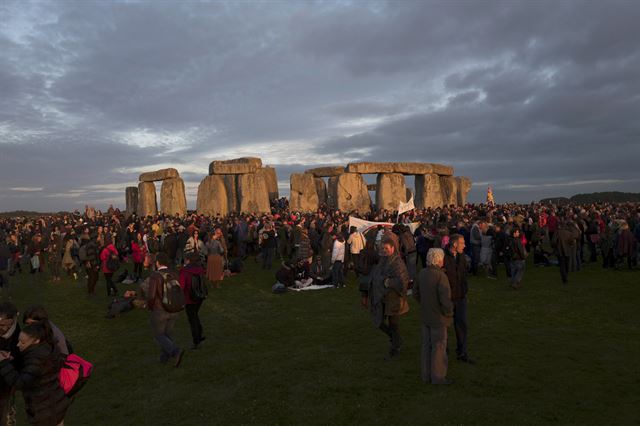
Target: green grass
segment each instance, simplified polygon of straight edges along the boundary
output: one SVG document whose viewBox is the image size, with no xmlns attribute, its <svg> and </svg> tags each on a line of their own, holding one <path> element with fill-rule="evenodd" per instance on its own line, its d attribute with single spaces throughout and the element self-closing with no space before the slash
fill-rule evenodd
<svg viewBox="0 0 640 426">
<path fill-rule="evenodd" d="M 81 280 L 50 284 L 47 274 L 14 276 L 13 297 L 20 310 L 33 303 L 44 303 L 54 321 L 72 342 L 77 353 L 96 364 L 95 374 L 69 409 L 65 425 L 217 424 L 550 424 L 638 424 L 640 420 L 640 315 L 638 311 L 640 272 L 604 271 L 596 264 L 570 276 L 570 286 L 562 288 L 558 268 L 535 268 L 528 265 L 522 290 L 509 289 L 501 269 L 502 280 L 472 279 L 469 297 L 470 355 L 478 361 L 475 367 L 450 360 L 449 376 L 457 382 L 448 388 L 423 385 L 420 380 L 418 307 L 411 299 L 411 312 L 400 321 L 404 344 L 400 358 L 390 363 L 383 360 L 388 344 L 387 338 L 373 327 L 368 313 L 360 309 L 358 292 L 352 280 L 346 289 L 272 295 L 273 272 L 264 273 L 250 260 L 245 273 L 225 280 L 221 289 L 212 290 L 200 313 L 207 338 L 201 350 L 188 351 L 180 369 L 158 363 L 158 347 L 151 336 L 147 311 L 134 311 L 112 320 L 104 318 L 108 301 L 102 276 L 97 297 L 88 299 Z M 186 316 L 181 314 L 173 334 L 179 344 L 187 347 L 191 341 Z M 25 424 L 21 394 L 18 398 L 19 424 Z M 451 329 L 449 345 L 453 350 L 455 339 Z"/>
</svg>

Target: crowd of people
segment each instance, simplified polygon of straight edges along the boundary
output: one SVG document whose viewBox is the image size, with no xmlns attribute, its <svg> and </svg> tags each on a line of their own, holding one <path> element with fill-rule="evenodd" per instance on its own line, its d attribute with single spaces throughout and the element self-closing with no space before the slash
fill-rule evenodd
<svg viewBox="0 0 640 426">
<path fill-rule="evenodd" d="M 363 306 L 369 310 L 375 323 L 391 340 L 387 360 L 399 356 L 401 348 L 400 319 L 409 309 L 407 298 L 411 291 L 421 306 L 423 329 L 423 380 L 433 383 L 450 383 L 446 376 L 446 329 L 451 321 L 455 331 L 457 360 L 473 364 L 467 349 L 467 307 L 468 275 L 498 279 L 502 268 L 510 286 L 516 291 L 524 284 L 526 259 L 532 254 L 532 264 L 543 266 L 558 265 L 562 284 L 569 283 L 569 274 L 589 263 L 620 270 L 637 268 L 640 238 L 640 204 L 547 205 L 533 204 L 472 205 L 415 210 L 399 215 L 393 211 L 341 212 L 324 206 L 312 213 L 294 212 L 280 199 L 268 214 L 234 214 L 212 217 L 194 214 L 181 217 L 159 215 L 152 217 L 128 216 L 113 207 L 103 213 L 94 210 L 38 217 L 11 217 L 0 219 L 0 283 L 5 299 L 10 298 L 11 281 L 14 274 L 33 274 L 59 283 L 63 274 L 73 280 L 85 280 L 88 297 L 95 297 L 101 275 L 104 281 L 104 291 L 110 299 L 123 297 L 151 310 L 152 332 L 161 350 L 160 361 L 172 359 L 178 367 L 185 353 L 170 337 L 177 313 L 170 310 L 167 294 L 175 286 L 183 292 L 182 308 L 186 310 L 193 338 L 192 349 L 198 349 L 205 339 L 198 313 L 205 297 L 202 282 L 218 289 L 228 275 L 241 272 L 248 258 L 255 259 L 263 270 L 273 270 L 278 289 L 303 288 L 312 285 L 346 287 L 346 274 L 355 274 Z M 56 341 L 46 327 L 25 327 L 25 342 L 38 342 L 50 351 Z M 18 353 L 0 354 L 0 374 L 10 386 L 21 387 L 20 373 L 8 364 Z M 141 291 L 121 293 L 120 282 L 141 283 Z M 350 216 L 370 222 L 368 227 L 350 226 Z M 40 348 L 36 357 L 42 362 L 45 350 Z"/>
</svg>

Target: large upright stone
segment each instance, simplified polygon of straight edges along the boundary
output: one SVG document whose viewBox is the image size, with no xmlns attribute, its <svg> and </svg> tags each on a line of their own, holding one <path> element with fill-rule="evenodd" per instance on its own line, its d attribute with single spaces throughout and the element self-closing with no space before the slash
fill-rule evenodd
<svg viewBox="0 0 640 426">
<path fill-rule="evenodd" d="M 314 212 L 318 209 L 319 203 L 319 198 L 317 192 L 315 179 L 313 175 L 309 173 L 295 173 L 290 175 L 290 208 L 292 211 L 309 212 Z"/>
<path fill-rule="evenodd" d="M 237 176 L 237 184 L 239 208 L 239 212 L 244 213 L 266 213 L 270 212 L 269 194 L 265 180 L 262 175 L 254 173 L 248 174 L 241 174 Z"/>
<path fill-rule="evenodd" d="M 337 195 L 338 176 L 333 176 L 328 179 L 327 194 L 327 206 L 333 209 L 336 209 L 338 204 L 337 199 Z"/>
<path fill-rule="evenodd" d="M 344 212 L 348 212 L 356 210 L 359 212 L 369 212 L 371 209 L 371 199 L 368 192 L 367 185 L 361 174 L 355 173 L 344 173 L 338 176 L 330 178 L 329 195 L 330 201 L 336 205 L 332 206 Z"/>
<path fill-rule="evenodd" d="M 458 204 L 458 186 L 456 178 L 452 176 L 440 176 L 440 181 L 441 193 L 443 205 L 447 206 L 454 205 L 454 206 Z"/>
<path fill-rule="evenodd" d="M 439 164 L 411 162 L 358 162 L 348 164 L 346 170 L 351 173 L 371 174 L 390 173 L 398 173 L 406 175 L 417 175 L 434 174 L 446 176 L 451 176 L 454 172 L 453 167 Z"/>
<path fill-rule="evenodd" d="M 326 177 L 330 177 L 337 176 L 345 172 L 345 167 L 339 166 L 330 166 L 326 167 L 321 167 L 309 169 L 304 172 L 309 173 L 318 178 Z"/>
<path fill-rule="evenodd" d="M 126 217 L 128 217 L 135 213 L 137 215 L 138 197 L 138 187 L 126 187 L 125 191 L 126 201 L 126 209 L 125 213 Z"/>
<path fill-rule="evenodd" d="M 416 195 L 415 204 L 417 208 L 435 208 L 443 206 L 443 201 L 440 180 L 440 176 L 433 174 L 426 174 L 424 175 L 417 175 L 415 178 L 415 185 Z"/>
<path fill-rule="evenodd" d="M 327 198 L 328 194 L 327 193 L 327 185 L 324 179 L 323 178 L 315 177 L 314 180 L 319 203 L 322 204 L 327 204 L 328 199 Z"/>
<path fill-rule="evenodd" d="M 406 190 L 405 179 L 403 175 L 398 173 L 384 173 L 377 176 L 376 206 L 378 210 L 387 210 L 394 211 L 398 210 L 399 202 L 407 202 L 406 195 Z"/>
<path fill-rule="evenodd" d="M 262 176 L 266 183 L 267 188 L 269 195 L 269 200 L 272 202 L 279 198 L 279 194 L 277 176 L 275 168 L 266 166 L 265 167 L 258 169 L 256 173 Z"/>
<path fill-rule="evenodd" d="M 154 216 L 157 214 L 156 188 L 154 182 L 148 182 L 144 181 L 139 183 L 138 188 L 138 197 L 137 214 L 139 217 Z"/>
<path fill-rule="evenodd" d="M 238 196 L 237 185 L 237 175 L 229 174 L 231 175 L 221 175 L 225 186 L 227 197 L 227 208 L 228 212 L 238 212 L 239 210 Z"/>
<path fill-rule="evenodd" d="M 464 206 L 466 203 L 468 194 L 471 189 L 472 185 L 472 181 L 467 177 L 456 177 L 457 185 L 457 206 Z"/>
<path fill-rule="evenodd" d="M 256 173 L 256 171 L 262 167 L 262 162 L 260 158 L 250 157 L 244 157 L 235 159 L 220 161 L 214 161 L 210 163 L 209 170 L 209 175 L 218 174 L 243 174 Z"/>
<path fill-rule="evenodd" d="M 160 204 L 162 213 L 173 216 L 178 215 L 182 216 L 186 215 L 187 211 L 185 188 L 184 181 L 180 178 L 172 178 L 162 181 L 161 192 L 161 197 Z"/>
<path fill-rule="evenodd" d="M 157 171 L 151 172 L 142 173 L 139 177 L 139 182 L 148 182 L 159 181 L 174 178 L 178 178 L 180 173 L 174 168 L 168 168 L 166 169 L 162 169 Z"/>
<path fill-rule="evenodd" d="M 205 177 L 201 182 L 198 187 L 196 208 L 199 215 L 215 216 L 217 215 L 224 216 L 228 214 L 228 201 L 226 189 L 223 177 L 219 175 L 211 175 Z"/>
</svg>

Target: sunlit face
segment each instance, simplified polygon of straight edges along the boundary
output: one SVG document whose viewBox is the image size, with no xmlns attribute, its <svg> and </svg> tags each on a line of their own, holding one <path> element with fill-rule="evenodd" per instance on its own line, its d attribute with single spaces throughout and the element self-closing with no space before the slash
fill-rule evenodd
<svg viewBox="0 0 640 426">
<path fill-rule="evenodd" d="M 15 321 L 15 319 L 9 318 L 0 318 L 0 335 L 4 335 L 5 334 L 10 330 L 13 325 Z"/>
<path fill-rule="evenodd" d="M 454 244 L 454 251 L 459 254 L 461 254 L 464 252 L 465 246 L 465 242 L 464 238 L 459 238 Z"/>
<path fill-rule="evenodd" d="M 19 340 L 17 344 L 18 348 L 21 352 L 23 352 L 32 345 L 40 343 L 40 340 L 28 335 L 23 332 L 21 332 L 19 336 Z"/>
<path fill-rule="evenodd" d="M 382 245 L 383 251 L 383 252 L 385 256 L 391 256 L 395 252 L 395 248 L 392 244 L 386 243 Z"/>
</svg>

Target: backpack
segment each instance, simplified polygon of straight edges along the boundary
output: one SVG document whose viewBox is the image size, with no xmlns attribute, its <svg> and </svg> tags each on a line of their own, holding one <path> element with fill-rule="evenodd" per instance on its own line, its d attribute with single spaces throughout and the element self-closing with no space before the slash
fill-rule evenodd
<svg viewBox="0 0 640 426">
<path fill-rule="evenodd" d="M 185 303 L 184 293 L 178 281 L 167 273 L 161 273 L 163 277 L 163 290 L 162 303 L 164 310 L 170 313 L 174 313 L 182 311 L 184 309 Z"/>
<path fill-rule="evenodd" d="M 75 354 L 68 354 L 59 372 L 59 382 L 67 397 L 71 398 L 84 386 L 93 373 L 93 365 Z"/>
<path fill-rule="evenodd" d="M 111 254 L 110 253 L 110 257 L 107 259 L 106 264 L 107 269 L 113 272 L 117 271 L 119 269 L 120 265 L 119 259 L 117 255 Z"/>
<path fill-rule="evenodd" d="M 208 294 L 208 289 L 205 282 L 203 281 L 202 276 L 194 273 L 191 277 L 191 282 L 190 297 L 195 301 L 201 301 L 207 298 Z"/>
</svg>

